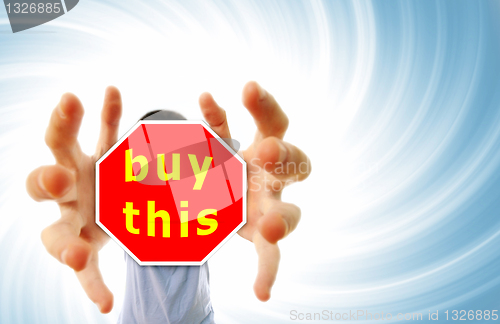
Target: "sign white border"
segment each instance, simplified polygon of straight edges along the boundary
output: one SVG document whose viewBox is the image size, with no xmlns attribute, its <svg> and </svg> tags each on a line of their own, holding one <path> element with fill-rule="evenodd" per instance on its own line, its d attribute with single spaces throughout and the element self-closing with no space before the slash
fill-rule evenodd
<svg viewBox="0 0 500 324">
<path fill-rule="evenodd" d="M 223 140 L 213 131 L 207 123 L 201 120 L 197 121 L 179 120 L 140 120 L 109 149 L 95 164 L 95 190 L 96 194 L 95 207 L 95 212 L 96 224 L 102 229 L 140 265 L 143 266 L 201 266 L 244 225 L 246 224 L 247 218 L 246 198 L 247 192 L 246 190 L 247 186 L 246 180 L 247 170 L 247 166 L 245 161 Z M 141 261 L 102 224 L 99 219 L 99 164 L 108 156 L 124 141 L 139 127 L 144 124 L 177 124 L 200 125 L 208 131 L 230 152 L 242 163 L 243 169 L 242 189 L 243 209 L 243 221 L 222 241 L 200 262 L 145 262 Z"/>
</svg>

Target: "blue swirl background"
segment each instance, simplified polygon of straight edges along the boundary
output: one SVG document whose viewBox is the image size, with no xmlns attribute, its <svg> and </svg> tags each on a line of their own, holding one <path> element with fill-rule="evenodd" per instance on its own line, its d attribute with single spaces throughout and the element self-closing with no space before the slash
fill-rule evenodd
<svg viewBox="0 0 500 324">
<path fill-rule="evenodd" d="M 0 323 L 114 323 L 119 313 L 124 289 L 124 265 L 122 252 L 112 241 L 100 255 L 105 280 L 115 294 L 114 312 L 102 316 L 87 298 L 72 273 L 46 253 L 39 238 L 41 230 L 59 217 L 55 205 L 33 203 L 25 192 L 24 182 L 29 171 L 41 164 L 54 163 L 42 139 L 50 113 L 64 90 L 78 94 L 87 110 L 80 136 L 83 149 L 92 153 L 97 137 L 99 113 L 105 85 L 114 84 L 122 90 L 125 104 L 122 134 L 145 112 L 157 108 L 175 108 L 191 119 L 200 119 L 196 96 L 208 89 L 227 110 L 232 134 L 245 148 L 251 141 L 255 126 L 240 102 L 242 85 L 251 78 L 260 81 L 279 101 L 292 121 L 286 139 L 303 148 L 313 160 L 313 173 L 307 181 L 287 189 L 282 198 L 302 206 L 301 226 L 282 243 L 282 263 L 271 301 L 263 305 L 253 295 L 252 286 L 256 271 L 256 257 L 252 245 L 236 236 L 210 260 L 212 296 L 217 323 L 289 323 L 291 310 L 304 313 L 366 310 L 373 313 L 422 313 L 424 318 L 440 309 L 439 321 L 446 321 L 443 311 L 500 309 L 500 1 L 200 1 L 109 1 L 83 0 L 73 11 L 43 26 L 12 35 L 5 10 L 0 10 Z"/>
</svg>

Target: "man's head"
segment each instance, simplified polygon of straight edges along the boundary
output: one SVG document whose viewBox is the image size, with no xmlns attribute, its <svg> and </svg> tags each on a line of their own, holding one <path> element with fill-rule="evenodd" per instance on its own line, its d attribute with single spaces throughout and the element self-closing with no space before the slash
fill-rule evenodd
<svg viewBox="0 0 500 324">
<path fill-rule="evenodd" d="M 180 114 L 176 112 L 167 110 L 155 110 L 145 114 L 144 116 L 139 119 L 142 120 L 186 120 L 186 118 Z"/>
</svg>

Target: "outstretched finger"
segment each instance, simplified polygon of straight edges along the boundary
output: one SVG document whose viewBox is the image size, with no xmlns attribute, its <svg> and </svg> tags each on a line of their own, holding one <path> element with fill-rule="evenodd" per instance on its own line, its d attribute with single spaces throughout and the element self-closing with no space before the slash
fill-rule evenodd
<svg viewBox="0 0 500 324">
<path fill-rule="evenodd" d="M 256 231 L 253 237 L 253 241 L 258 255 L 258 272 L 254 286 L 254 292 L 258 299 L 262 301 L 266 301 L 270 299 L 271 294 L 271 290 L 276 278 L 278 270 L 280 258 L 280 252 L 278 246 L 269 242 L 257 231 Z"/>
<path fill-rule="evenodd" d="M 312 166 L 310 160 L 304 152 L 295 146 L 276 137 L 268 137 L 261 142 L 257 147 L 256 152 L 256 163 L 282 181 L 301 181 L 305 179 L 310 175 Z"/>
<path fill-rule="evenodd" d="M 255 81 L 250 81 L 245 86 L 243 92 L 243 103 L 253 117 L 262 139 L 270 136 L 274 136 L 283 139 L 289 123 L 288 117 L 286 115 L 274 98 L 274 97 L 265 90 Z"/>
<path fill-rule="evenodd" d="M 54 223 L 42 231 L 42 241 L 48 252 L 54 257 L 62 263 L 67 265 L 76 271 L 79 271 L 85 268 L 91 255 L 91 246 L 79 236 L 81 228 L 80 222 L 76 216 L 72 217 L 64 217 Z"/>
<path fill-rule="evenodd" d="M 77 278 L 79 279 L 80 283 L 90 300 L 96 304 L 101 313 L 109 313 L 113 307 L 113 295 L 109 289 L 105 284 L 98 265 L 98 254 L 95 250 L 86 268 L 80 271 L 76 272 Z"/>
<path fill-rule="evenodd" d="M 74 176 L 69 170 L 60 165 L 53 165 L 51 166 L 43 166 L 36 169 L 29 174 L 26 183 L 28 194 L 36 201 L 52 200 L 60 203 L 72 201 L 76 199 L 76 188 Z"/>
<path fill-rule="evenodd" d="M 261 202 L 262 206 L 261 208 L 264 215 L 259 220 L 257 225 L 260 233 L 268 242 L 275 243 L 290 234 L 297 226 L 300 220 L 301 214 L 300 208 L 293 204 L 284 202 L 273 198 L 266 198 Z"/>
<path fill-rule="evenodd" d="M 103 107 L 101 114 L 101 125 L 100 134 L 96 150 L 96 154 L 99 159 L 111 146 L 115 144 L 118 139 L 119 124 L 122 113 L 122 101 L 120 91 L 115 87 L 111 86 L 106 89 Z"/>
<path fill-rule="evenodd" d="M 227 139 L 231 138 L 225 110 L 220 107 L 213 98 L 212 94 L 206 92 L 199 96 L 199 104 L 203 115 L 205 119 L 212 129 L 222 138 Z"/>
<path fill-rule="evenodd" d="M 59 163 L 67 167 L 75 169 L 82 153 L 77 140 L 79 130 L 84 113 L 83 107 L 79 99 L 74 95 L 70 93 L 66 93 L 61 98 L 59 103 L 52 113 L 45 137 L 46 143 L 51 150 L 57 161 Z"/>
</svg>

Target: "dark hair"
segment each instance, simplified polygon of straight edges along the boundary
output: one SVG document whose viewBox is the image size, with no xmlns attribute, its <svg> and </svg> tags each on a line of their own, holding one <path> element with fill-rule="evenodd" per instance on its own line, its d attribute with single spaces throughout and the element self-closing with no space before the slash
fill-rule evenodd
<svg viewBox="0 0 500 324">
<path fill-rule="evenodd" d="M 186 120 L 186 118 L 180 114 L 176 112 L 168 110 L 155 110 L 147 113 L 139 119 L 142 120 Z"/>
</svg>

